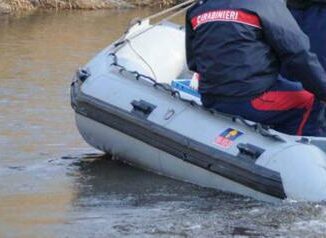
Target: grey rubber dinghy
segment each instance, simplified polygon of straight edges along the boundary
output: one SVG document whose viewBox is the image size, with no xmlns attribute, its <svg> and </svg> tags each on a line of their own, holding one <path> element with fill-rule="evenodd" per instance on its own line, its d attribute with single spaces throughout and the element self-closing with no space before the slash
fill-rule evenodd
<svg viewBox="0 0 326 238">
<path fill-rule="evenodd" d="M 187 70 L 185 55 L 185 33 L 183 27 L 167 21 L 161 21 L 156 24 L 150 24 L 151 17 L 134 24 L 123 37 L 105 49 L 81 69 L 77 72 L 71 87 L 71 101 L 76 117 L 77 126 L 85 141 L 99 150 L 113 155 L 133 165 L 170 177 L 202 186 L 239 194 L 270 202 L 275 202 L 287 199 L 301 201 L 321 201 L 326 199 L 326 140 L 322 138 L 311 138 L 292 136 L 283 134 L 256 123 L 205 109 L 200 104 L 200 95 L 189 85 L 193 74 Z M 182 11 L 186 5 L 189 1 L 180 6 Z"/>
</svg>

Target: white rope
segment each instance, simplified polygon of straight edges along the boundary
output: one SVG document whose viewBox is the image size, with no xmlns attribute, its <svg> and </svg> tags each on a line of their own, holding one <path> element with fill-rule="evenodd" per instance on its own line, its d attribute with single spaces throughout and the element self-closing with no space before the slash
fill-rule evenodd
<svg viewBox="0 0 326 238">
<path fill-rule="evenodd" d="M 157 18 L 173 11 L 188 5 L 196 2 L 196 0 L 189 0 L 173 7 L 162 11 L 153 15 L 149 16 L 142 20 L 151 20 Z"/>
<path fill-rule="evenodd" d="M 196 0 L 188 0 L 188 1 L 165 10 L 156 14 L 143 19 L 138 21 L 138 24 L 142 24 L 142 22 L 149 21 L 155 18 L 159 17 L 176 10 L 181 9 L 163 19 L 156 23 L 151 25 L 147 28 L 138 32 L 134 35 L 128 36 L 129 28 L 122 37 L 117 42 L 114 51 L 115 54 L 119 52 L 126 44 L 130 44 L 129 45 L 132 50 L 148 67 L 152 73 L 156 81 L 157 77 L 153 69 L 150 65 L 136 50 L 131 44 L 131 40 L 136 38 L 148 31 L 161 24 L 163 20 L 164 21 L 167 21 L 177 16 L 182 14 L 195 4 Z M 132 27 L 132 25 L 129 26 Z"/>
<path fill-rule="evenodd" d="M 197 0 L 191 0 L 186 2 L 185 2 L 174 7 L 166 10 L 162 12 L 156 14 L 152 16 L 145 18 L 144 19 L 140 21 L 140 24 L 145 21 L 149 21 L 151 19 L 158 18 L 156 17 L 161 16 L 167 13 L 175 10 L 181 7 L 183 7 L 178 11 L 170 15 L 156 23 L 151 25 L 151 26 L 141 31 L 134 35 L 128 37 L 127 39 L 130 40 L 136 38 L 146 32 L 161 24 L 162 21 L 167 21 L 178 16 L 179 15 L 183 14 L 186 11 L 193 6 L 196 1 Z M 129 31 L 125 32 L 128 33 L 128 32 Z"/>
</svg>

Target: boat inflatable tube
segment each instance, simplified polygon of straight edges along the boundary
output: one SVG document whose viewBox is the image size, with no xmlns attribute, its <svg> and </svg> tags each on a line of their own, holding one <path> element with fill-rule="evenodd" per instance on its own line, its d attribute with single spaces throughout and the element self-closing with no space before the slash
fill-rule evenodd
<svg viewBox="0 0 326 238">
<path fill-rule="evenodd" d="M 185 53 L 184 30 L 180 26 L 169 23 L 163 23 L 153 27 L 146 23 L 137 25 L 121 40 L 107 47 L 79 71 L 74 78 L 71 88 L 71 103 L 76 115 L 76 124 L 81 135 L 91 146 L 136 166 L 170 177 L 202 186 L 239 194 L 270 202 L 277 202 L 286 199 L 301 201 L 321 201 L 326 199 L 326 140 L 322 138 L 315 138 L 292 136 L 280 133 L 265 126 L 236 117 L 206 110 L 195 102 L 200 102 L 200 95 L 192 88 L 189 82 L 192 77 L 185 65 Z"/>
<path fill-rule="evenodd" d="M 151 77 L 162 83 L 168 83 L 177 78 L 182 73 L 186 66 L 185 49 L 185 41 L 184 32 L 177 28 L 173 27 L 168 27 L 161 25 L 152 26 L 147 22 L 142 22 L 142 24 L 132 27 L 129 31 L 127 35 L 126 43 L 117 54 L 120 64 L 132 71 L 136 71 L 140 73 Z M 143 34 L 138 34 L 140 30 Z"/>
</svg>

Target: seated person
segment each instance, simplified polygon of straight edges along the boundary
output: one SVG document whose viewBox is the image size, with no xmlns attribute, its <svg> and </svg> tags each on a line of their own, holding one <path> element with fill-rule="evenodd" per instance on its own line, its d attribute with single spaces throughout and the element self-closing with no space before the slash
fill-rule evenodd
<svg viewBox="0 0 326 238">
<path fill-rule="evenodd" d="M 319 60 L 324 68 L 326 70 L 326 0 L 288 0 L 288 6 L 297 22 L 298 22 L 302 30 L 307 34 L 310 39 L 311 45 L 311 51 L 317 54 Z"/>
<path fill-rule="evenodd" d="M 322 107 L 320 100 L 326 101 L 326 74 L 319 62 L 317 56 L 309 51 L 310 47 L 308 37 L 303 33 L 287 8 L 284 0 L 201 0 L 188 10 L 186 18 L 186 40 L 187 62 L 190 69 L 200 75 L 199 86 L 199 91 L 202 97 L 202 102 L 205 107 L 212 108 L 225 113 L 238 115 L 250 120 L 272 126 L 277 130 L 285 133 L 310 136 L 320 136 L 320 129 L 317 120 Z M 299 82 L 292 82 L 280 76 L 280 67 L 286 68 L 286 77 L 294 78 Z"/>
</svg>

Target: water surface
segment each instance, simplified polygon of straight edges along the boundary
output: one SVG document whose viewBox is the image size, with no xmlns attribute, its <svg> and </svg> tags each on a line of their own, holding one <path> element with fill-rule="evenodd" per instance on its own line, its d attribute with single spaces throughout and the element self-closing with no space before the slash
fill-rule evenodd
<svg viewBox="0 0 326 238">
<path fill-rule="evenodd" d="M 29 15 L 0 17 L 0 237 L 233 237 L 326 237 L 326 205 L 288 202 L 276 205 L 267 204 L 251 199 L 202 188 L 169 179 L 136 169 L 107 157 L 85 144 L 75 128 L 73 114 L 69 103 L 69 87 L 72 75 L 78 67 L 84 64 L 101 49 L 121 35 L 130 20 L 136 17 L 150 14 L 151 10 L 141 9 L 130 10 L 81 12 L 77 11 L 59 12 L 40 12 Z"/>
</svg>

